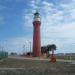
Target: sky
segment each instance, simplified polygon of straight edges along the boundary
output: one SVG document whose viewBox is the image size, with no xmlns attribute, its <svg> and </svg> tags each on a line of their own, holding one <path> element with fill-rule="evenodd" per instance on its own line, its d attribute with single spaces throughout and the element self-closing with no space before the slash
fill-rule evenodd
<svg viewBox="0 0 75 75">
<path fill-rule="evenodd" d="M 50 44 L 56 44 L 57 48 L 56 53 L 62 53 L 62 52 L 64 53 L 69 52 L 67 53 L 74 52 L 75 52 L 75 34 L 74 36 L 75 32 L 75 0 L 0 0 L 0 50 L 8 51 L 9 52 L 13 52 L 22 53 L 28 51 L 26 52 L 30 51 L 30 42 L 32 47 L 33 30 L 33 24 L 32 24 L 35 11 L 38 10 L 40 14 L 41 20 L 41 46 L 47 45 Z M 25 48 L 24 50 L 24 46 L 25 44 Z"/>
</svg>

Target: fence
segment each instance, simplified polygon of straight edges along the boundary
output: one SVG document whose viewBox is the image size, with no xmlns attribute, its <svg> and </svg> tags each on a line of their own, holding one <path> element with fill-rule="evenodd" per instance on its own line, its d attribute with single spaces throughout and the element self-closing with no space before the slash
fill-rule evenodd
<svg viewBox="0 0 75 75">
<path fill-rule="evenodd" d="M 0 51 L 0 60 L 8 57 L 8 52 Z"/>
</svg>

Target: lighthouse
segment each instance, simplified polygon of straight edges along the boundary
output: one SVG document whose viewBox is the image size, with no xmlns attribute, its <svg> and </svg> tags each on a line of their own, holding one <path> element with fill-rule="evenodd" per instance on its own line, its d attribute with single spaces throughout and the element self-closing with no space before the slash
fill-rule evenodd
<svg viewBox="0 0 75 75">
<path fill-rule="evenodd" d="M 40 57 L 41 55 L 41 44 L 40 31 L 41 22 L 40 15 L 38 11 L 37 10 L 34 14 L 33 25 L 33 57 Z"/>
</svg>

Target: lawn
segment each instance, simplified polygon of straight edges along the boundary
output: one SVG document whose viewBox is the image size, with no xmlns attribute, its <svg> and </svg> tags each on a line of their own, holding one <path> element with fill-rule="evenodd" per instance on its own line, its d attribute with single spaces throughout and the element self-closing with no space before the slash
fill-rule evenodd
<svg viewBox="0 0 75 75">
<path fill-rule="evenodd" d="M 0 69 L 0 75 L 75 75 L 75 64 L 65 63 L 61 62 L 57 62 L 53 63 L 48 61 L 40 60 L 41 61 L 37 60 L 28 60 L 24 59 L 26 60 L 22 59 L 5 59 L 4 61 L 0 62 L 0 68 L 16 68 L 18 69 L 14 69 L 10 70 L 12 69 L 8 70 L 9 69 L 5 70 Z M 24 69 L 19 69 L 22 68 Z"/>
</svg>

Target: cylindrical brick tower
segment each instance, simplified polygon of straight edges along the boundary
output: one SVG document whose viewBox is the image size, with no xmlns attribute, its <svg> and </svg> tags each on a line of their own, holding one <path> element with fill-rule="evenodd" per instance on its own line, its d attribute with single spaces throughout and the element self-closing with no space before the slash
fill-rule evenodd
<svg viewBox="0 0 75 75">
<path fill-rule="evenodd" d="M 33 27 L 33 56 L 36 57 L 40 57 L 41 53 L 41 45 L 40 32 L 40 24 L 41 26 L 40 14 L 37 12 L 35 13 L 34 14 Z"/>
</svg>

